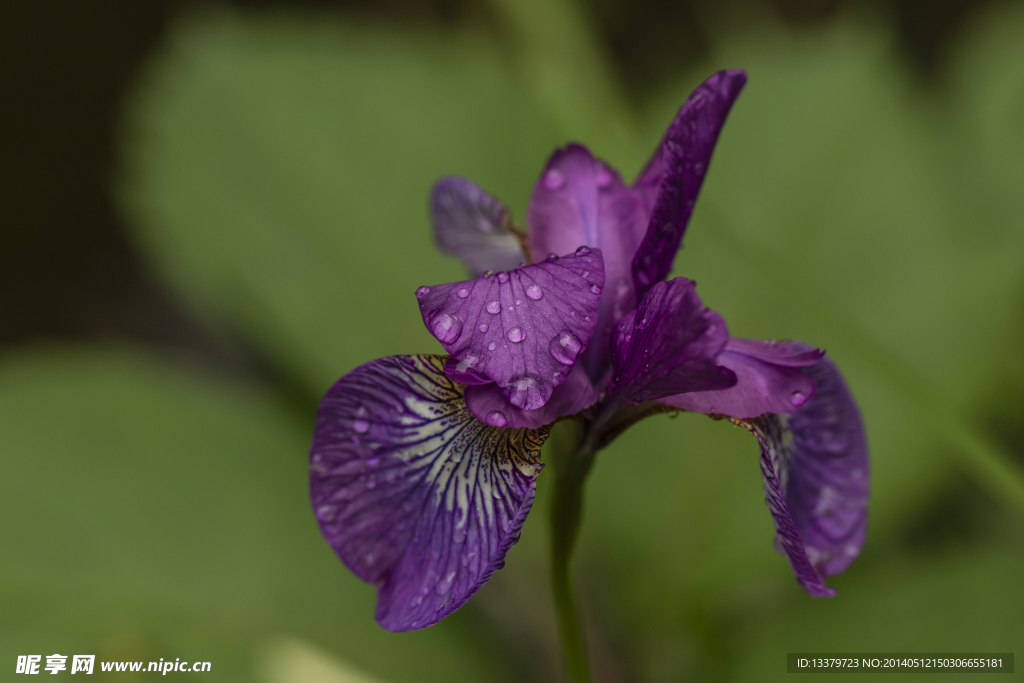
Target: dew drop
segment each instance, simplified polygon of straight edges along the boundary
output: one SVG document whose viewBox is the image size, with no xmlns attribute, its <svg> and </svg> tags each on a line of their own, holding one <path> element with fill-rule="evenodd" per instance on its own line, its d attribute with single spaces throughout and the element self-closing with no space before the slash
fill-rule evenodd
<svg viewBox="0 0 1024 683">
<path fill-rule="evenodd" d="M 547 255 L 547 260 L 551 262 L 555 261 L 559 258 L 558 254 L 552 252 Z"/>
<path fill-rule="evenodd" d="M 487 324 L 483 323 L 481 323 L 478 327 L 478 328 L 481 333 L 485 333 L 487 332 L 489 328 Z"/>
<path fill-rule="evenodd" d="M 552 191 L 561 189 L 563 187 L 565 180 L 564 175 L 557 169 L 551 169 L 545 174 L 544 181 L 544 185 L 547 189 Z"/>
<path fill-rule="evenodd" d="M 429 287 L 421 286 L 416 291 L 416 297 L 421 298 L 429 293 L 430 291 Z"/>
<path fill-rule="evenodd" d="M 507 423 L 506 417 L 502 412 L 495 410 L 487 414 L 484 421 L 491 426 L 500 427 L 504 427 Z"/>
<path fill-rule="evenodd" d="M 541 288 L 535 284 L 530 284 L 525 290 L 526 295 L 531 299 L 536 301 L 542 298 L 543 294 Z"/>
<path fill-rule="evenodd" d="M 353 429 L 360 434 L 365 434 L 369 429 L 370 425 L 367 419 L 368 411 L 364 406 L 360 406 L 356 411 L 356 418 L 353 423 Z"/>
<path fill-rule="evenodd" d="M 581 341 L 568 331 L 562 331 L 553 338 L 549 346 L 550 353 L 556 360 L 565 365 L 572 365 L 575 361 L 582 347 Z"/>
<path fill-rule="evenodd" d="M 601 292 L 601 287 L 600 287 L 596 284 L 592 284 L 589 289 L 590 292 L 594 294 L 600 294 Z"/>
<path fill-rule="evenodd" d="M 515 305 L 517 306 L 521 305 L 522 301 L 520 299 L 516 299 L 515 301 Z"/>
<path fill-rule="evenodd" d="M 490 270 L 488 270 L 483 273 L 483 277 L 488 278 L 493 276 L 494 275 L 494 271 Z"/>
<path fill-rule="evenodd" d="M 457 293 L 459 297 L 460 298 L 464 298 L 468 297 L 470 292 L 467 288 L 460 288 Z"/>
<path fill-rule="evenodd" d="M 505 283 L 509 281 L 509 276 L 507 272 L 502 271 L 502 272 L 497 273 L 497 278 L 499 283 Z"/>
<path fill-rule="evenodd" d="M 580 246 L 575 252 L 575 256 L 586 256 L 591 253 L 591 249 L 586 246 Z"/>
<path fill-rule="evenodd" d="M 491 342 L 488 346 L 488 350 L 493 351 L 495 350 L 496 346 L 496 342 Z"/>
<path fill-rule="evenodd" d="M 584 315 L 584 320 L 588 322 L 591 321 L 591 316 L 587 315 L 585 317 Z"/>
<path fill-rule="evenodd" d="M 434 320 L 431 328 L 434 335 L 442 344 L 454 342 L 458 337 L 462 330 L 462 324 L 457 318 L 447 313 L 440 313 Z"/>
<path fill-rule="evenodd" d="M 438 583 L 436 590 L 437 595 L 442 596 L 449 593 L 453 585 L 456 574 L 457 573 L 453 570 L 446 575 L 443 580 Z"/>
<path fill-rule="evenodd" d="M 518 343 L 523 341 L 526 336 L 525 332 L 519 327 L 513 327 L 508 331 L 506 335 L 508 340 L 514 343 Z"/>
<path fill-rule="evenodd" d="M 496 300 L 491 300 L 486 306 L 486 311 L 491 314 L 498 314 L 501 310 L 501 306 L 500 302 Z"/>
<path fill-rule="evenodd" d="M 794 391 L 791 396 L 791 400 L 792 404 L 796 406 L 800 406 L 804 404 L 807 399 L 805 395 L 800 391 Z"/>
</svg>

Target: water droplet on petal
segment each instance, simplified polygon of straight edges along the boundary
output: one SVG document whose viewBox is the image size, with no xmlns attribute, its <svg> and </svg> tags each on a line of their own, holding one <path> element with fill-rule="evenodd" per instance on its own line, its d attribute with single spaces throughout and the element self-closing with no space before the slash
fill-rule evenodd
<svg viewBox="0 0 1024 683">
<path fill-rule="evenodd" d="M 525 338 L 526 334 L 521 328 L 517 327 L 513 327 L 508 331 L 506 335 L 509 341 L 516 343 L 522 342 Z"/>
<path fill-rule="evenodd" d="M 488 350 L 493 351 L 495 350 L 496 346 L 496 342 L 491 342 L 488 346 Z"/>
<path fill-rule="evenodd" d="M 353 429 L 360 434 L 364 434 L 369 430 L 370 424 L 367 419 L 368 413 L 367 409 L 364 406 L 360 406 L 355 413 L 356 417 L 353 423 Z"/>
<path fill-rule="evenodd" d="M 526 266 L 528 264 L 524 261 L 518 262 L 517 269 L 520 269 Z"/>
<path fill-rule="evenodd" d="M 520 299 L 516 299 L 515 301 L 515 305 L 517 306 L 522 304 L 520 303 L 522 303 Z"/>
<path fill-rule="evenodd" d="M 453 570 L 446 575 L 443 580 L 438 583 L 436 590 L 437 595 L 442 596 L 450 592 L 457 572 Z"/>
<path fill-rule="evenodd" d="M 552 191 L 560 189 L 564 185 L 565 179 L 561 171 L 557 169 L 551 169 L 545 174 L 543 182 L 547 189 Z"/>
<path fill-rule="evenodd" d="M 431 328 L 434 335 L 442 344 L 454 342 L 458 337 L 462 330 L 462 323 L 454 316 L 442 312 L 434 318 Z"/>
<path fill-rule="evenodd" d="M 509 276 L 507 272 L 502 271 L 502 272 L 497 273 L 497 278 L 499 283 L 505 283 L 509 281 Z"/>
<path fill-rule="evenodd" d="M 591 253 L 591 249 L 586 246 L 580 246 L 575 253 L 576 256 L 586 256 Z"/>
<path fill-rule="evenodd" d="M 417 289 L 415 294 L 417 298 L 421 298 L 426 295 L 430 292 L 430 287 L 422 286 Z"/>
<path fill-rule="evenodd" d="M 553 253 L 549 253 L 546 257 L 548 261 L 555 261 L 559 258 L 558 254 L 551 252 Z"/>
<path fill-rule="evenodd" d="M 597 284 L 592 284 L 589 289 L 590 292 L 594 294 L 600 294 L 602 290 L 601 289 Z"/>
<path fill-rule="evenodd" d="M 468 297 L 470 292 L 467 288 L 462 288 L 458 290 L 457 294 L 460 298 L 464 298 Z"/>
<path fill-rule="evenodd" d="M 500 427 L 504 427 L 507 423 L 506 417 L 502 412 L 495 410 L 487 414 L 484 421 L 491 426 Z"/>
<path fill-rule="evenodd" d="M 481 323 L 478 327 L 478 328 L 481 333 L 485 333 L 487 332 L 489 328 L 487 324 L 483 323 Z"/>
<path fill-rule="evenodd" d="M 542 298 L 543 294 L 541 288 L 535 284 L 530 284 L 525 290 L 526 295 L 531 299 L 536 301 Z"/>
<path fill-rule="evenodd" d="M 584 320 L 588 322 L 591 321 L 591 316 L 587 315 L 585 317 L 584 315 Z"/>
<path fill-rule="evenodd" d="M 792 404 L 796 406 L 800 406 L 804 404 L 807 399 L 805 395 L 800 391 L 794 391 L 791 396 L 791 400 Z"/>
<path fill-rule="evenodd" d="M 492 300 L 492 301 L 488 303 L 486 307 L 486 311 L 491 314 L 498 314 L 501 310 L 501 306 L 500 302 L 496 300 Z"/>
<path fill-rule="evenodd" d="M 553 338 L 549 346 L 550 353 L 556 360 L 565 365 L 572 365 L 575 361 L 582 347 L 582 343 L 570 331 L 562 331 Z"/>
</svg>

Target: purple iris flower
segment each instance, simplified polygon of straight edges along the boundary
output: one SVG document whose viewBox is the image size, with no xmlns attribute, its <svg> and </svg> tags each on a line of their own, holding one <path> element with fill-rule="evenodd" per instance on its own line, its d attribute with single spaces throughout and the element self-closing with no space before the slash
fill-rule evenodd
<svg viewBox="0 0 1024 683">
<path fill-rule="evenodd" d="M 323 534 L 343 562 L 361 579 L 378 586 L 377 621 L 387 630 L 402 631 L 430 626 L 463 605 L 503 563 L 533 503 L 541 447 L 555 421 L 575 415 L 597 449 L 644 415 L 683 409 L 727 418 L 757 436 L 767 504 L 776 529 L 776 547 L 787 556 L 799 583 L 813 596 L 832 596 L 824 578 L 844 570 L 859 553 L 866 531 L 869 468 L 866 443 L 858 409 L 837 367 L 822 351 L 801 343 L 731 338 L 723 317 L 704 306 L 692 281 L 669 274 L 725 118 L 747 79 L 743 71 L 723 71 L 706 80 L 689 97 L 632 187 L 582 145 L 572 144 L 553 153 L 535 186 L 527 213 L 528 235 L 516 227 L 501 204 L 470 181 L 449 176 L 435 185 L 431 207 L 439 248 L 462 259 L 474 278 L 459 282 L 419 287 L 416 296 L 424 323 L 447 355 L 392 356 L 367 363 L 346 374 L 327 392 L 319 408 L 311 455 L 311 498 Z"/>
</svg>

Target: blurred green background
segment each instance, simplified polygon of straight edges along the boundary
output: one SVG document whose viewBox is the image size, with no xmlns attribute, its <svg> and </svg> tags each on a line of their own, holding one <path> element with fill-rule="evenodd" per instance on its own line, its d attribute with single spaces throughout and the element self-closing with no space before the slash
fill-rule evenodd
<svg viewBox="0 0 1024 683">
<path fill-rule="evenodd" d="M 331 382 L 358 364 L 383 355 L 437 351 L 410 296 L 417 286 L 462 278 L 461 267 L 433 249 L 426 204 L 432 180 L 445 173 L 471 177 L 523 216 L 532 185 L 554 147 L 579 139 L 632 178 L 692 87 L 719 68 L 746 68 L 751 78 L 724 130 L 675 272 L 697 280 L 705 303 L 724 314 L 736 336 L 796 338 L 827 348 L 843 368 L 864 412 L 873 459 L 872 527 L 861 558 L 833 584 L 838 598 L 808 599 L 772 547 L 754 441 L 741 430 L 694 415 L 647 420 L 603 452 L 591 478 L 576 571 L 596 682 L 763 681 L 783 679 L 789 651 L 1024 652 L 1024 155 L 1024 6 L 1009 2 L 936 1 L 464 0 L 157 2 L 42 0 L 5 8 L 0 63 L 5 72 L 3 217 L 0 238 L 0 667 L 13 667 L 17 654 L 97 654 L 101 660 L 211 660 L 210 681 L 300 682 L 561 681 L 546 575 L 546 479 L 541 475 L 537 505 L 506 565 L 462 610 L 428 631 L 391 635 L 373 623 L 374 590 L 349 574 L 318 535 L 306 492 L 306 460 L 316 402 Z"/>
</svg>

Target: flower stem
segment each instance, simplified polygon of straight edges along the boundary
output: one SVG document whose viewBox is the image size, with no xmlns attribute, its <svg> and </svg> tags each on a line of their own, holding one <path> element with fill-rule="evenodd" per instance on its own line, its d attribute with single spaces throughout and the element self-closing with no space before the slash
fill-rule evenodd
<svg viewBox="0 0 1024 683">
<path fill-rule="evenodd" d="M 582 518 L 583 484 L 593 462 L 595 452 L 588 441 L 583 440 L 583 423 L 577 420 L 567 420 L 558 424 L 552 434 L 552 465 L 554 480 L 551 505 L 551 579 L 564 663 L 570 683 L 590 683 L 589 669 L 584 638 L 573 595 L 569 569 L 571 556 Z"/>
</svg>

